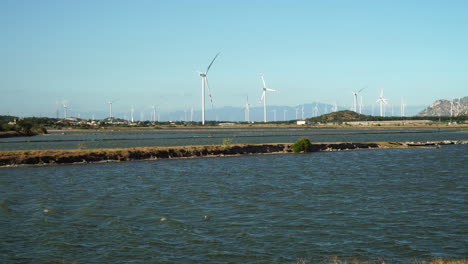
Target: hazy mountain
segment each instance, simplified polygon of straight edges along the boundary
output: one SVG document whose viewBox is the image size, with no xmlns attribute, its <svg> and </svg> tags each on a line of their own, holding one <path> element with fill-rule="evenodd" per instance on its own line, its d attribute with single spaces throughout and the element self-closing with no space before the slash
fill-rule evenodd
<svg viewBox="0 0 468 264">
<path fill-rule="evenodd" d="M 435 102 L 425 109 L 417 114 L 417 116 L 449 116 L 468 115 L 468 97 L 465 97 L 452 100 L 447 100 L 443 99 L 435 101 Z"/>
</svg>

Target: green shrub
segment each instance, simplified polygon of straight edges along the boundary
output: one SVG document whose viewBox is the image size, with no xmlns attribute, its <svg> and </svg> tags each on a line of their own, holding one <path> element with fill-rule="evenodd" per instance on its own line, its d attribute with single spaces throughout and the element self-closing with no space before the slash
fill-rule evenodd
<svg viewBox="0 0 468 264">
<path fill-rule="evenodd" d="M 299 152 L 308 152 L 312 145 L 309 139 L 305 137 L 302 137 L 295 143 L 291 146 L 291 150 L 294 152 L 298 153 Z"/>
<path fill-rule="evenodd" d="M 230 138 L 227 138 L 223 139 L 222 145 L 225 150 L 229 150 L 232 146 L 231 143 L 232 145 L 232 139 Z"/>
</svg>

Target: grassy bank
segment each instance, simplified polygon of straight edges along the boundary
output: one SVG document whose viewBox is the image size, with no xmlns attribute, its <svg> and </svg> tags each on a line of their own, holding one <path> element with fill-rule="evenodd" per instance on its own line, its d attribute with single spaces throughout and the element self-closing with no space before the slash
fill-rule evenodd
<svg viewBox="0 0 468 264">
<path fill-rule="evenodd" d="M 292 152 L 292 143 L 256 144 L 231 144 L 227 142 L 221 145 L 211 145 L 168 147 L 150 147 L 128 148 L 96 149 L 49 150 L 29 150 L 7 151 L 0 151 L 0 166 L 23 165 L 42 165 L 105 162 L 115 162 L 141 160 L 148 160 L 180 158 L 211 157 L 241 155 L 259 154 L 288 153 Z M 408 143 L 390 142 L 364 143 L 311 143 L 304 152 L 329 151 L 336 151 L 362 149 L 395 148 L 428 147 L 432 147 L 445 144 L 454 144 L 458 142 L 445 141 L 445 142 Z"/>
</svg>

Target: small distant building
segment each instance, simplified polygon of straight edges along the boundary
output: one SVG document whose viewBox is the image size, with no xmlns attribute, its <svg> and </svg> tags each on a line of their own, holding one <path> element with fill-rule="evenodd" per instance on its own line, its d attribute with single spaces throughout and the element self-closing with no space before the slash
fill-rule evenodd
<svg viewBox="0 0 468 264">
<path fill-rule="evenodd" d="M 297 125 L 305 125 L 306 123 L 306 121 L 304 120 L 297 120 Z"/>
</svg>

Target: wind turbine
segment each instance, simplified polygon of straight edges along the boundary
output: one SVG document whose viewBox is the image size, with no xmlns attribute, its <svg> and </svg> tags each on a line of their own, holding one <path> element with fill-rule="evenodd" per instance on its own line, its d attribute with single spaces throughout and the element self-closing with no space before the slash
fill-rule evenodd
<svg viewBox="0 0 468 264">
<path fill-rule="evenodd" d="M 362 114 L 363 104 L 363 99 L 362 95 L 360 95 L 359 110 L 359 114 Z"/>
<path fill-rule="evenodd" d="M 247 99 L 245 107 L 244 106 L 245 112 L 245 121 L 249 123 L 250 121 L 250 105 L 248 101 L 248 97 L 247 95 Z"/>
<path fill-rule="evenodd" d="M 109 107 L 109 120 L 111 120 L 113 118 L 112 113 L 112 104 L 118 100 L 110 100 L 108 101 Z"/>
<path fill-rule="evenodd" d="M 192 105 L 190 112 L 190 122 L 193 122 L 194 109 Z"/>
<path fill-rule="evenodd" d="M 405 115 L 405 107 L 406 105 L 402 97 L 401 101 L 400 112 L 401 117 L 404 117 Z"/>
<path fill-rule="evenodd" d="M 383 109 L 383 105 L 386 104 L 387 104 L 387 102 L 385 98 L 383 96 L 383 90 L 382 88 L 381 93 L 379 99 L 376 100 L 376 102 L 380 103 L 380 116 L 382 117 L 384 116 Z"/>
<path fill-rule="evenodd" d="M 268 91 L 275 92 L 279 92 L 279 90 L 277 90 L 271 89 L 266 87 L 266 84 L 262 72 L 260 75 L 262 80 L 263 86 L 262 90 L 262 95 L 260 100 L 260 104 L 263 100 L 264 110 L 264 121 L 266 124 L 267 120 L 267 112 L 266 108 L 267 100 L 266 93 Z"/>
<path fill-rule="evenodd" d="M 67 111 L 69 106 L 68 105 L 66 102 L 63 102 L 64 114 L 64 119 L 68 118 L 67 117 Z"/>
<path fill-rule="evenodd" d="M 152 106 L 153 112 L 153 122 L 156 122 L 157 117 L 156 114 L 156 106 L 154 105 Z"/>
<path fill-rule="evenodd" d="M 450 100 L 450 117 L 453 117 L 454 107 L 454 100 L 452 100 L 454 99 Z"/>
<path fill-rule="evenodd" d="M 134 111 L 134 106 L 132 106 L 131 111 L 131 123 L 134 123 L 134 113 L 135 109 Z"/>
<path fill-rule="evenodd" d="M 338 109 L 337 103 L 335 101 L 332 107 L 332 112 L 336 112 Z"/>
<path fill-rule="evenodd" d="M 285 109 L 283 110 L 284 120 L 285 122 L 286 120 L 286 112 L 289 110 Z"/>
<path fill-rule="evenodd" d="M 202 78 L 202 125 L 206 124 L 205 123 L 205 87 L 208 87 L 209 90 L 209 88 L 207 76 L 209 70 L 213 63 L 220 53 L 218 53 L 213 59 L 209 65 L 204 73 L 199 71 L 197 71 L 198 73 Z M 211 91 L 209 95 L 212 103 Z"/>
<path fill-rule="evenodd" d="M 365 87 L 356 92 L 353 92 L 353 97 L 354 101 L 353 106 L 353 111 L 356 112 L 357 112 L 357 103 L 358 99 L 357 97 L 360 92 L 364 89 L 365 89 Z"/>
</svg>

